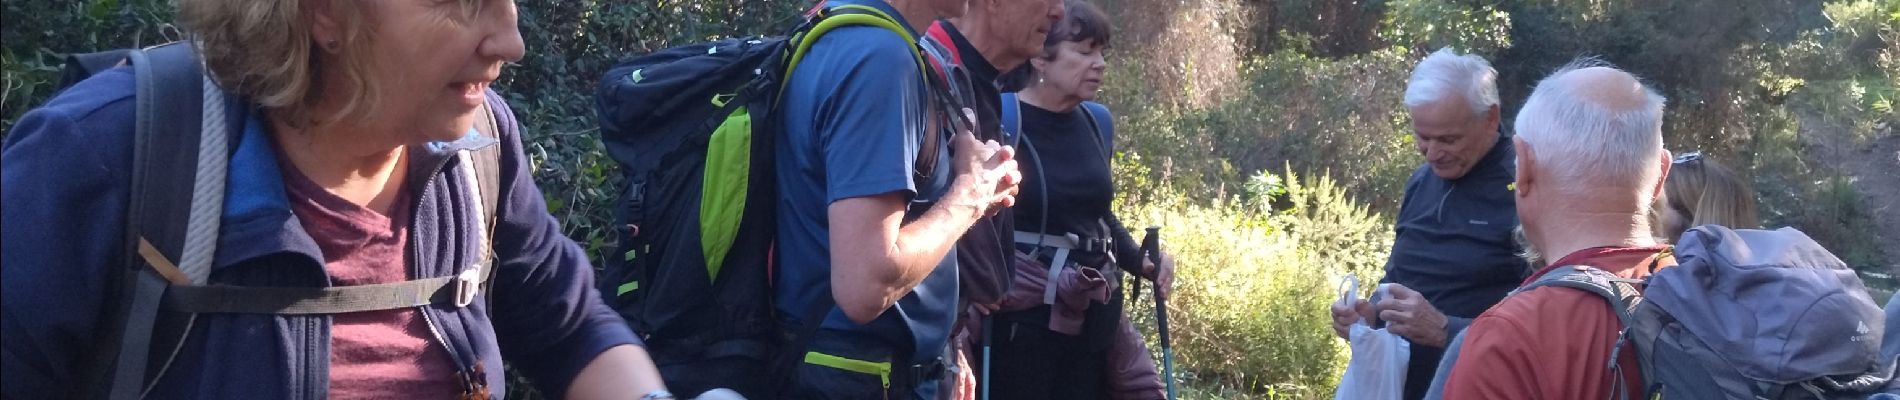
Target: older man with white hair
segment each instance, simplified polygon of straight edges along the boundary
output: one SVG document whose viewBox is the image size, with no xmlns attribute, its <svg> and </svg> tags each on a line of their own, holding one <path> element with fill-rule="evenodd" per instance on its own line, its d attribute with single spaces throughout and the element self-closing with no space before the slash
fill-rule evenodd
<svg viewBox="0 0 1900 400">
<path fill-rule="evenodd" d="M 1388 296 L 1372 305 L 1362 301 L 1350 308 L 1335 304 L 1333 311 L 1335 333 L 1346 339 L 1349 326 L 1363 318 L 1383 321 L 1389 330 L 1412 341 L 1405 399 L 1423 398 L 1448 338 L 1455 336 L 1471 319 L 1503 298 L 1528 271 L 1510 234 L 1518 219 L 1509 189 L 1513 176 L 1510 140 L 1499 133 L 1500 114 L 1495 71 L 1483 58 L 1442 49 L 1424 58 L 1415 69 L 1406 89 L 1404 104 L 1411 115 L 1415 144 L 1427 163 L 1414 171 L 1405 191 L 1395 231 L 1396 239 L 1381 282 L 1393 283 Z"/>
<path fill-rule="evenodd" d="M 1660 192 L 1671 162 L 1660 135 L 1665 100 L 1633 75 L 1588 58 L 1565 67 L 1540 82 L 1515 119 L 1516 205 L 1530 246 L 1558 258 L 1536 276 L 1558 266 L 1580 265 L 1603 270 L 1624 278 L 1639 279 L 1674 262 L 1650 231 L 1649 207 Z M 1625 394 L 1640 398 L 1642 389 L 1633 347 L 1617 344 L 1621 324 L 1606 301 L 1589 292 L 1544 286 L 1515 294 L 1478 317 L 1465 332 L 1461 352 L 1443 391 L 1447 399 L 1603 399 Z M 1621 374 L 1604 365 L 1614 351 Z"/>
</svg>

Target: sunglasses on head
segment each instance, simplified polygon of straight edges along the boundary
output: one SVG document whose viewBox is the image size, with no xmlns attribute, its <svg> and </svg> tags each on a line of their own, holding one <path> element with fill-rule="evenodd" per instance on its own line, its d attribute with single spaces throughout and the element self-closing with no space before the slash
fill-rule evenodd
<svg viewBox="0 0 1900 400">
<path fill-rule="evenodd" d="M 1672 163 L 1674 165 L 1681 165 L 1689 163 L 1698 162 L 1703 159 L 1703 154 L 1699 151 L 1693 151 L 1681 154 L 1673 158 Z"/>
</svg>

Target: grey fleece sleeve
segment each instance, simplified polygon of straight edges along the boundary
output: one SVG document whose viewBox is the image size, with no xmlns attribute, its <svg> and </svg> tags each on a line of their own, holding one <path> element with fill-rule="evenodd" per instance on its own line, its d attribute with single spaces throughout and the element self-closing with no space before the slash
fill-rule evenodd
<svg viewBox="0 0 1900 400">
<path fill-rule="evenodd" d="M 1472 322 L 1473 318 L 1463 318 L 1446 315 L 1446 338 L 1454 338 L 1461 334 Z"/>
</svg>

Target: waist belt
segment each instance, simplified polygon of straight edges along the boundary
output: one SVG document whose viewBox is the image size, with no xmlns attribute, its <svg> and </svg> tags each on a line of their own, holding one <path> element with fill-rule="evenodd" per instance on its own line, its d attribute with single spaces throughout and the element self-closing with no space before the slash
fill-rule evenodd
<svg viewBox="0 0 1900 400">
<path fill-rule="evenodd" d="M 1059 236 L 1023 231 L 1015 231 L 1014 236 L 1015 243 L 1056 249 L 1048 270 L 1043 296 L 1043 303 L 1052 305 L 1055 301 L 1057 284 L 1061 269 L 1067 265 L 1071 251 L 1088 251 L 1104 253 L 1112 253 L 1112 240 L 1105 238 L 1095 238 L 1083 239 L 1072 233 Z"/>
<path fill-rule="evenodd" d="M 1074 234 L 1058 235 L 1050 235 L 1024 231 L 1015 231 L 1014 236 L 1014 243 L 1055 248 L 1061 250 L 1075 250 L 1101 252 L 1106 253 L 1112 251 L 1112 240 L 1105 238 L 1093 238 L 1083 239 Z"/>
</svg>

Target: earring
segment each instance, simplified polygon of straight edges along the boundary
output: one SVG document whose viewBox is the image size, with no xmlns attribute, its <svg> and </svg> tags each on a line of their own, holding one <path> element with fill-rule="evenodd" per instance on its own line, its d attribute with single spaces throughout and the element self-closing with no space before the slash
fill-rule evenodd
<svg viewBox="0 0 1900 400">
<path fill-rule="evenodd" d="M 323 43 L 322 47 L 327 51 L 336 52 L 340 46 L 340 41 L 332 39 Z"/>
</svg>

